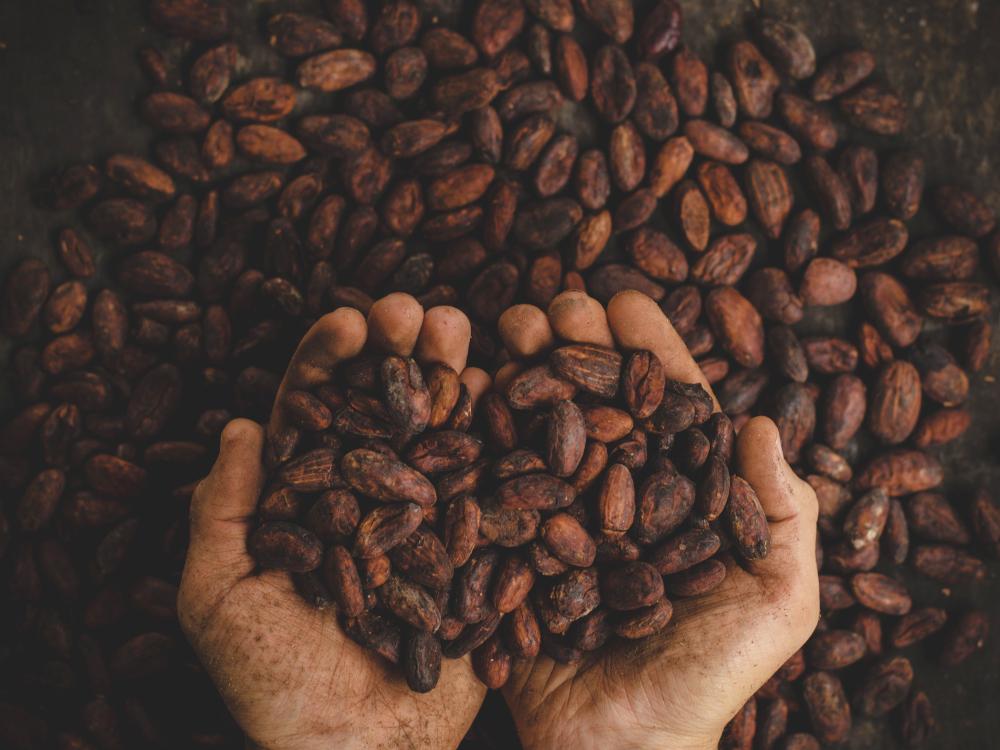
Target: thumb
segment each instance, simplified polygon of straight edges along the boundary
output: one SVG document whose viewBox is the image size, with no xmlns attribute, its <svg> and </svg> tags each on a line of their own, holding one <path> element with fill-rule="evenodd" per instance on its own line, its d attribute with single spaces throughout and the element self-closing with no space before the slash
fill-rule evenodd
<svg viewBox="0 0 1000 750">
<path fill-rule="evenodd" d="M 184 573 L 185 583 L 194 584 L 196 590 L 210 594 L 223 592 L 254 569 L 254 564 L 246 549 L 246 539 L 258 499 L 263 478 L 261 456 L 264 439 L 263 429 L 257 423 L 244 419 L 237 419 L 230 422 L 222 432 L 218 457 L 210 473 L 197 487 L 192 498 L 190 513 L 190 541 Z"/>
<path fill-rule="evenodd" d="M 784 459 L 779 432 L 773 421 L 765 417 L 755 417 L 745 424 L 736 441 L 736 461 L 740 474 L 754 489 L 771 526 L 772 544 L 771 553 L 763 560 L 754 563 L 754 570 L 777 576 L 804 576 L 810 573 L 815 578 L 815 544 L 818 507 L 814 491 L 806 482 L 799 478 Z"/>
</svg>

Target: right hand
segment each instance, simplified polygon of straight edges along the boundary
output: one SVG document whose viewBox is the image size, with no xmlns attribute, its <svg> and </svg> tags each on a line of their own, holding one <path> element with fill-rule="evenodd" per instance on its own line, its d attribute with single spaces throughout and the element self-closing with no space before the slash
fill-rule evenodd
<svg viewBox="0 0 1000 750">
<path fill-rule="evenodd" d="M 525 748 L 657 748 L 715 750 L 725 726 L 749 698 L 801 647 L 815 628 L 819 611 L 818 579 L 815 554 L 817 503 L 813 490 L 784 461 L 777 428 L 769 418 L 757 417 L 745 423 L 735 445 L 735 470 L 754 487 L 770 523 L 771 549 L 766 559 L 738 564 L 730 558 L 725 579 L 716 589 L 698 598 L 673 600 L 673 621 L 659 634 L 638 642 L 616 642 L 572 665 L 558 663 L 546 656 L 516 664 L 504 692 Z M 547 313 L 526 304 L 508 310 L 500 320 L 501 333 L 511 354 L 529 359 L 558 345 L 557 340 L 613 346 L 624 352 L 647 348 L 661 360 L 669 379 L 700 383 L 711 393 L 711 388 L 680 338 L 656 303 L 639 293 L 626 291 L 613 298 L 605 311 L 597 301 L 579 292 L 564 292 L 551 303 Z M 516 362 L 497 374 L 498 387 L 519 368 Z"/>
<path fill-rule="evenodd" d="M 191 539 L 177 604 L 181 625 L 252 748 L 284 749 L 456 747 L 473 721 L 485 695 L 485 688 L 473 673 L 469 658 L 443 661 L 439 686 L 427 695 L 410 691 L 399 669 L 350 640 L 338 626 L 333 610 L 314 609 L 299 596 L 288 573 L 274 570 L 257 573 L 246 547 L 264 477 L 262 462 L 264 431 L 257 423 L 240 419 L 229 424 L 223 432 L 218 459 L 209 476 L 198 485 L 191 506 Z M 281 431 L 281 397 L 289 388 L 313 388 L 331 379 L 338 365 L 360 354 L 365 349 L 414 357 L 422 364 L 442 362 L 458 371 L 474 399 L 491 384 L 485 372 L 466 366 L 470 336 L 469 320 L 456 308 L 440 307 L 424 311 L 410 295 L 393 294 L 375 303 L 367 320 L 356 310 L 343 307 L 321 318 L 302 339 L 281 384 L 269 431 Z"/>
</svg>

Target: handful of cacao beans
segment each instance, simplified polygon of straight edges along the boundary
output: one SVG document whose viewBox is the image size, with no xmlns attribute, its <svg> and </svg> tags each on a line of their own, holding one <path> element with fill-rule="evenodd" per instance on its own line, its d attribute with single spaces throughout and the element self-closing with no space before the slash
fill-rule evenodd
<svg viewBox="0 0 1000 750">
<path fill-rule="evenodd" d="M 439 678 L 441 657 L 458 658 L 471 652 L 476 675 L 491 689 L 505 684 L 512 658 L 534 658 L 541 649 L 559 661 L 573 662 L 615 637 L 638 640 L 667 628 L 672 616 L 671 597 L 693 597 L 710 591 L 725 579 L 724 550 L 752 560 L 768 555 L 770 536 L 767 521 L 752 487 L 728 468 L 734 440 L 732 424 L 702 387 L 668 380 L 657 357 L 646 350 L 629 354 L 590 344 L 569 344 L 515 376 L 502 391 L 486 394 L 477 410 L 454 370 L 442 364 L 423 369 L 410 358 L 362 356 L 345 364 L 334 380 L 311 391 L 289 390 L 278 404 L 291 424 L 269 443 L 270 483 L 259 502 L 259 522 L 247 544 L 261 568 L 287 570 L 295 576 L 300 592 L 318 607 L 335 603 L 343 628 L 355 640 L 392 662 L 400 662 L 413 691 L 431 691 Z"/>
<path fill-rule="evenodd" d="M 209 0 L 149 0 L 149 19 L 168 36 L 139 54 L 149 85 L 140 112 L 157 136 L 148 156 L 114 153 L 102 164 L 70 165 L 47 185 L 57 264 L 30 257 L 15 267 L 5 286 L 0 327 L 18 342 L 10 363 L 18 405 L 0 434 L 0 485 L 16 500 L 0 510 L 0 550 L 10 602 L 2 622 L 6 702 L 0 703 L 0 742 L 32 749 L 53 743 L 46 726 L 65 727 L 64 745 L 216 747 L 243 745 L 203 674 L 165 672 L 165 653 L 186 653 L 173 605 L 184 554 L 187 498 L 209 464 L 221 426 L 235 414 L 266 420 L 292 342 L 323 312 L 344 304 L 365 311 L 385 291 L 410 291 L 425 305 L 457 303 L 473 317 L 473 357 L 486 367 L 503 360 L 492 324 L 513 301 L 547 304 L 561 289 L 586 289 L 602 300 L 631 287 L 660 300 L 737 427 L 753 413 L 769 413 L 781 427 L 785 452 L 819 494 L 824 618 L 808 651 L 825 677 L 803 678 L 808 659 L 800 653 L 736 717 L 722 744 L 727 748 L 816 747 L 813 735 L 784 734 L 807 704 L 813 732 L 832 742 L 847 735 L 856 657 L 861 634 L 867 659 L 919 643 L 943 618 L 934 606 L 906 608 L 900 586 L 866 577 L 877 564 L 896 581 L 912 569 L 948 586 L 981 581 L 986 567 L 974 554 L 998 556 L 1000 509 L 982 492 L 966 503 L 937 492 L 945 473 L 933 450 L 962 436 L 972 416 L 963 403 L 990 353 L 993 322 L 982 266 L 1000 267 L 1000 234 L 985 202 L 961 186 L 937 185 L 924 199 L 925 163 L 911 151 L 883 151 L 850 142 L 853 128 L 888 136 L 906 127 L 906 102 L 877 74 L 874 54 L 858 49 L 823 56 L 799 29 L 772 18 L 755 18 L 755 41 L 736 39 L 715 71 L 681 40 L 681 7 L 672 0 L 634 9 L 632 2 L 476 0 L 462 17 L 433 16 L 423 3 L 389 0 L 376 10 L 357 0 L 329 0 L 324 15 L 275 8 L 263 41 L 246 38 L 229 6 Z M 951 617 L 941 662 L 951 666 L 976 653 L 990 628 L 984 613 L 972 611 Z M 897 710 L 907 744 L 922 742 L 935 724 L 926 694 L 915 690 Z M 289 63 L 285 73 L 244 68 L 265 44 Z M 911 237 L 906 222 L 932 212 L 940 221 L 930 236 Z M 134 697 L 132 677 L 163 686 L 167 701 Z M 851 314 L 816 329 L 816 310 L 846 303 Z M 906 669 L 869 669 L 873 684 L 896 684 Z M 559 132 L 594 119 L 603 127 Z M 111 257 L 113 277 L 96 281 Z"/>
</svg>

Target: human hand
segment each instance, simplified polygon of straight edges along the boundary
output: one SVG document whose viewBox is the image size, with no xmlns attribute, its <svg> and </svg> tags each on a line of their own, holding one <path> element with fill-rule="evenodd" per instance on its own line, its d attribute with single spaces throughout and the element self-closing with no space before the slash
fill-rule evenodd
<svg viewBox="0 0 1000 750">
<path fill-rule="evenodd" d="M 246 545 L 263 481 L 264 430 L 254 422 L 237 418 L 222 433 L 219 456 L 209 476 L 198 485 L 191 505 L 191 540 L 179 593 L 178 610 L 183 629 L 252 746 L 267 749 L 457 747 L 481 705 L 486 690 L 473 673 L 469 658 L 444 661 L 438 687 L 426 695 L 411 691 L 397 668 L 353 642 L 342 632 L 331 609 L 315 609 L 300 597 L 288 572 L 257 571 Z M 337 365 L 356 356 L 364 349 L 415 357 L 421 363 L 442 362 L 457 370 L 474 399 L 491 384 L 484 371 L 466 367 L 470 335 L 469 320 L 456 308 L 438 307 L 424 312 L 413 296 L 395 293 L 375 303 L 367 320 L 356 310 L 342 307 L 319 320 L 302 339 L 286 373 L 275 403 L 268 434 L 280 434 L 283 426 L 282 396 L 289 388 L 312 388 L 331 379 Z"/>
<path fill-rule="evenodd" d="M 748 421 L 737 438 L 733 468 L 752 485 L 770 522 L 771 548 L 766 559 L 739 563 L 729 559 L 726 578 L 716 589 L 697 598 L 673 600 L 673 620 L 663 632 L 639 642 L 617 642 L 573 665 L 561 664 L 546 656 L 516 664 L 504 691 L 525 750 L 540 748 L 668 748 L 678 750 L 716 748 L 726 723 L 813 632 L 820 612 L 815 554 L 817 504 L 814 492 L 785 463 L 776 426 L 770 419 L 759 417 Z M 659 357 L 669 378 L 710 387 L 680 338 L 655 302 L 637 292 L 623 292 L 610 301 L 606 313 L 598 302 L 577 291 L 557 296 L 546 313 L 529 305 L 510 309 L 500 320 L 501 335 L 513 356 L 529 358 L 555 345 L 556 341 L 613 345 L 624 351 L 647 348 Z M 515 362 L 497 374 L 498 387 L 518 369 Z"/>
</svg>

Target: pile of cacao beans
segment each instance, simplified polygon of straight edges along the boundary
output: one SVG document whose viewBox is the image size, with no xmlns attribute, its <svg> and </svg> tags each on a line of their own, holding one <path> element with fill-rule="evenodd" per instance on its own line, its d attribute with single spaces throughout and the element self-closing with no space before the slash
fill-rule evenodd
<svg viewBox="0 0 1000 750">
<path fill-rule="evenodd" d="M 211 0 L 150 0 L 148 17 L 164 36 L 137 56 L 150 82 L 138 112 L 156 135 L 150 154 L 121 153 L 45 176 L 42 199 L 54 211 L 52 263 L 33 257 L 15 262 L 3 288 L 0 328 L 14 343 L 8 368 L 16 400 L 0 431 L 0 556 L 6 589 L 0 622 L 0 744 L 10 748 L 238 747 L 240 736 L 179 632 L 175 603 L 192 489 L 211 463 L 220 429 L 234 415 L 266 421 L 295 342 L 322 313 L 346 304 L 364 311 L 386 291 L 409 291 L 425 305 L 458 304 L 473 318 L 472 361 L 490 370 L 506 360 L 494 323 L 513 302 L 545 304 L 562 289 L 584 289 L 601 301 L 632 287 L 659 301 L 697 359 L 737 430 L 755 412 L 777 421 L 786 455 L 820 496 L 823 617 L 815 636 L 742 710 L 725 733 L 724 747 L 808 748 L 845 739 L 855 714 L 895 714 L 903 742 L 918 747 L 936 723 L 927 697 L 913 682 L 906 651 L 938 629 L 943 662 L 956 665 L 981 646 L 990 624 L 983 613 L 914 606 L 901 579 L 905 567 L 963 593 L 987 575 L 982 558 L 1000 552 L 1000 513 L 989 494 L 950 499 L 935 491 L 945 478 L 934 449 L 961 436 L 971 417 L 962 404 L 991 347 L 990 296 L 982 268 L 1000 266 L 1000 240 L 990 208 L 961 186 L 924 186 L 925 162 L 894 139 L 905 129 L 907 103 L 876 73 L 873 54 L 852 49 L 818 60 L 806 35 L 777 19 L 751 18 L 750 38 L 728 44 L 715 71 L 682 42 L 680 4 L 662 0 L 637 8 L 625 0 L 469 0 L 453 18 L 418 0 L 327 0 L 312 13 L 266 8 L 264 40 L 235 39 L 232 9 Z M 286 63 L 283 73 L 263 75 L 248 68 L 246 52 L 263 44 Z M 934 230 L 911 238 L 907 226 L 916 218 Z M 811 324 L 833 310 L 823 336 Z"/>
<path fill-rule="evenodd" d="M 271 429 L 272 484 L 263 494 L 248 548 L 262 568 L 292 572 L 303 596 L 320 608 L 336 602 L 343 627 L 351 637 L 404 669 L 411 689 L 426 693 L 438 684 L 442 655 L 456 659 L 471 652 L 476 675 L 493 690 L 506 684 L 513 658 L 534 659 L 542 650 L 562 663 L 579 663 L 584 651 L 597 651 L 614 635 L 633 640 L 660 633 L 671 621 L 674 607 L 665 595 L 691 597 L 710 592 L 724 580 L 727 567 L 714 556 L 725 546 L 749 561 L 766 557 L 771 542 L 767 519 L 752 486 L 728 469 L 734 438 L 732 425 L 701 385 L 669 381 L 659 360 L 650 351 L 633 352 L 626 364 L 618 351 L 590 343 L 557 347 L 546 360 L 513 377 L 503 394 L 489 393 L 479 421 L 457 372 L 442 363 L 430 368 L 426 378 L 415 360 L 398 356 L 360 359 L 344 364 L 339 381 L 280 394 Z"/>
</svg>

